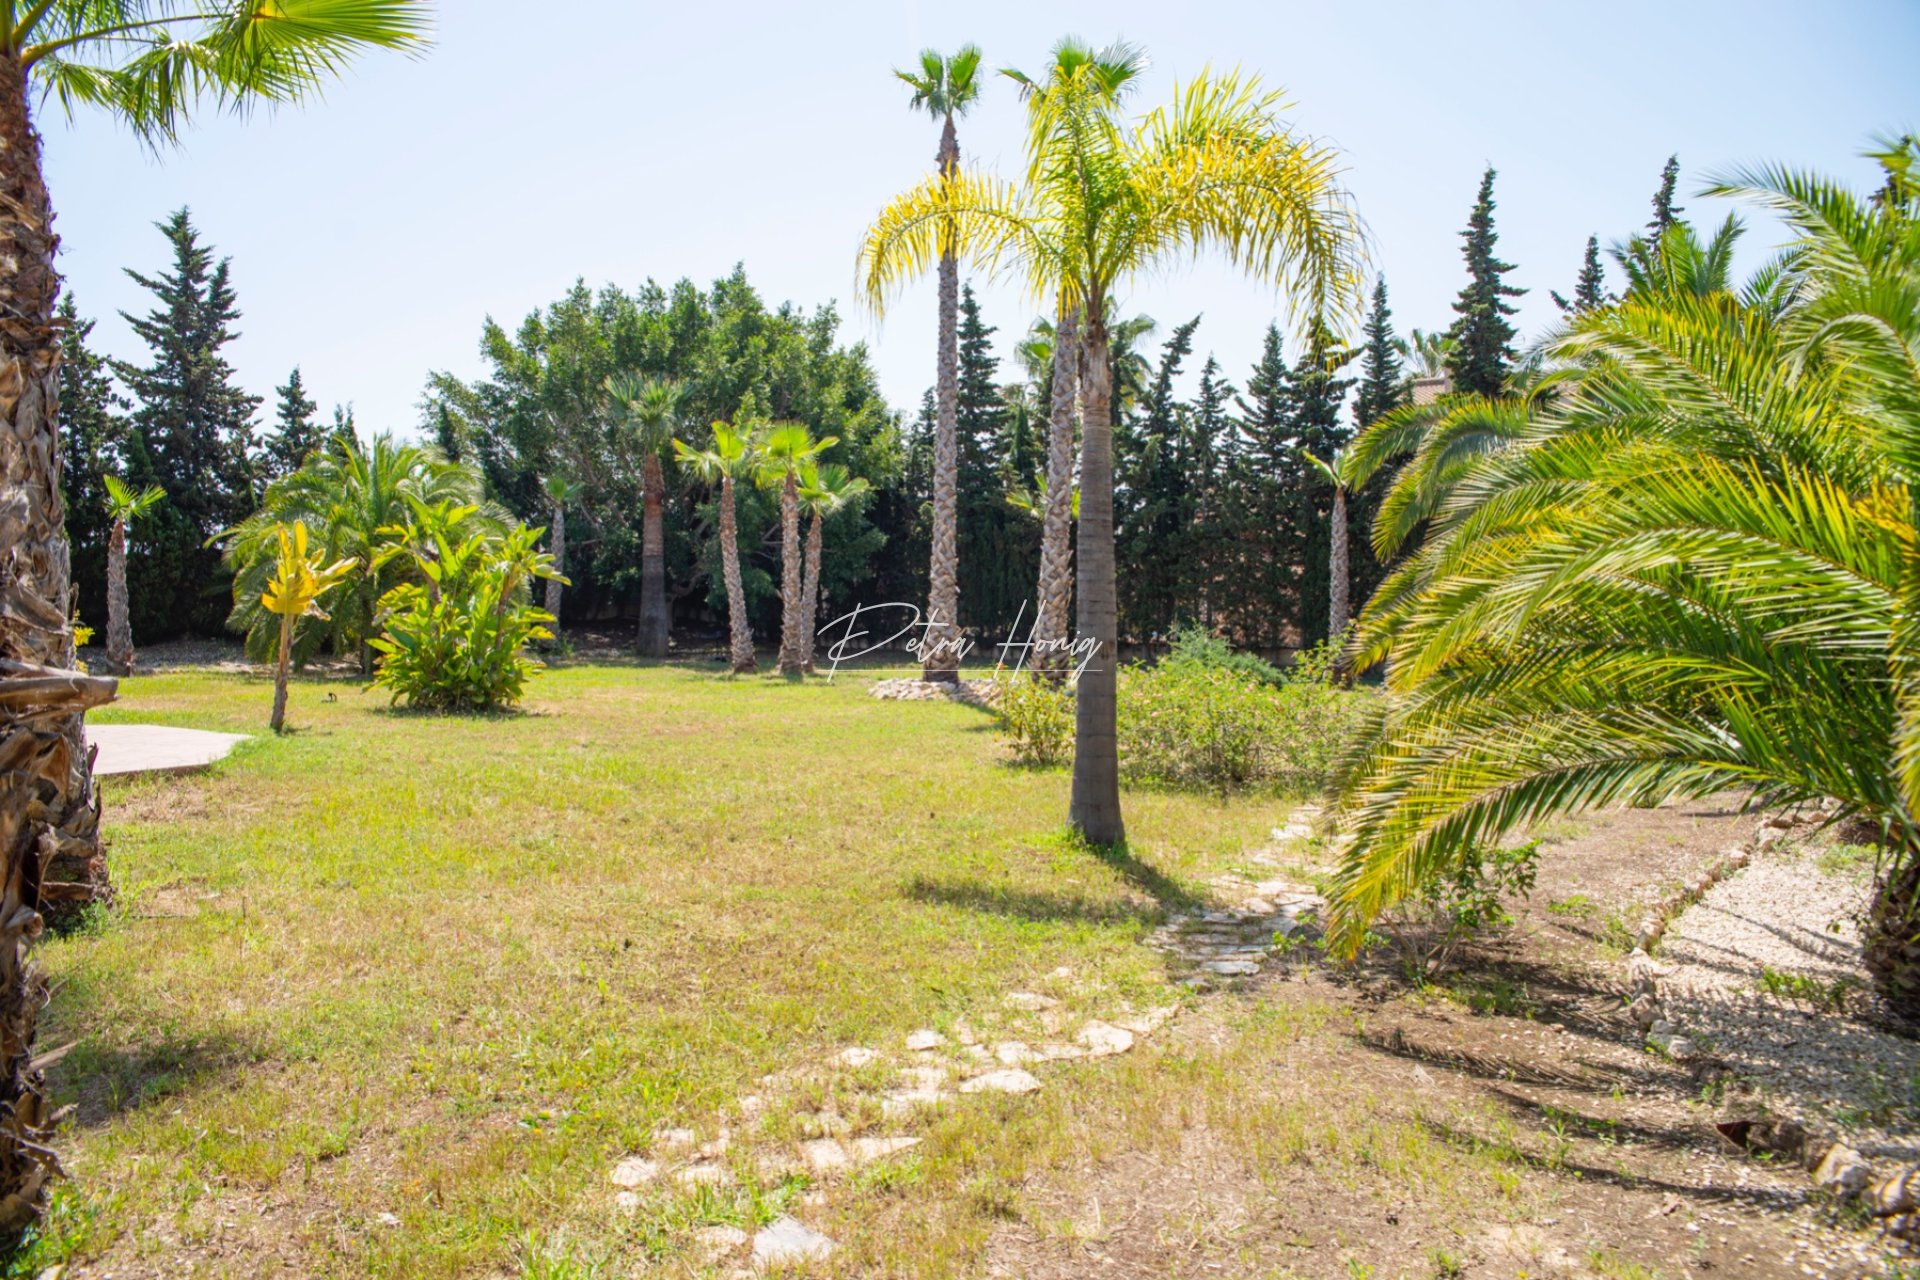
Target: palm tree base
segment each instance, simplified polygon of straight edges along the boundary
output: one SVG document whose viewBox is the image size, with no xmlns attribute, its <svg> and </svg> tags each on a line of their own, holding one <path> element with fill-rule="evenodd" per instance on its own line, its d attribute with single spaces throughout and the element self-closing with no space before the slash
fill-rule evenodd
<svg viewBox="0 0 1920 1280">
<path fill-rule="evenodd" d="M 1911 1025 L 1920 1026 L 1920 858 L 1909 853 L 1903 864 L 1882 881 L 1865 922 L 1864 961 L 1888 1010 Z"/>
<path fill-rule="evenodd" d="M 958 668 L 935 667 L 930 666 L 923 669 L 922 680 L 928 683 L 957 684 L 960 680 L 960 674 Z"/>
</svg>

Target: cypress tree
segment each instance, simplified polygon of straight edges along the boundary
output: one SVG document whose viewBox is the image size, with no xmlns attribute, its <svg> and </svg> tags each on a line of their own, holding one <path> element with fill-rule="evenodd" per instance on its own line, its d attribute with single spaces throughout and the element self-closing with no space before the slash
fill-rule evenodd
<svg viewBox="0 0 1920 1280">
<path fill-rule="evenodd" d="M 1163 346 L 1161 359 L 1139 414 L 1130 418 L 1116 438 L 1116 555 L 1129 569 L 1120 585 L 1121 632 L 1142 641 L 1171 629 L 1180 606 L 1181 557 L 1187 482 L 1181 420 L 1184 415 L 1173 389 L 1200 320 L 1198 316 L 1175 329 Z"/>
<path fill-rule="evenodd" d="M 1571 302 L 1556 291 L 1550 291 L 1550 296 L 1560 311 L 1578 314 L 1592 310 L 1605 303 L 1604 277 L 1597 236 L 1590 236 L 1586 248 L 1582 267 L 1577 280 L 1575 291 Z"/>
<path fill-rule="evenodd" d="M 1235 389 L 1226 381 L 1216 360 L 1210 354 L 1202 370 L 1194 405 L 1186 417 L 1186 450 L 1187 501 L 1184 507 L 1180 583 L 1181 613 L 1213 627 L 1232 588 L 1230 561 L 1233 542 L 1231 483 L 1237 475 L 1234 423 L 1226 407 Z"/>
<path fill-rule="evenodd" d="M 79 616 L 103 635 L 106 619 L 106 546 L 111 524 L 106 514 L 105 475 L 118 472 L 127 429 L 123 413 L 125 402 L 114 390 L 107 361 L 87 345 L 96 322 L 79 316 L 73 294 L 69 291 L 60 303 L 62 362 L 59 370 L 61 483 L 71 555 L 71 580 L 78 592 Z"/>
<path fill-rule="evenodd" d="M 239 317 L 227 259 L 215 260 L 211 248 L 202 244 L 185 208 L 157 225 L 173 248 L 172 271 L 149 278 L 129 269 L 126 274 L 154 296 L 155 306 L 144 318 L 121 313 L 152 352 L 146 367 L 116 360 L 112 365 L 136 402 L 129 451 L 134 484 L 159 483 L 169 495 L 148 520 L 145 563 L 137 553 L 128 576 L 135 633 L 176 634 L 183 628 L 217 634 L 230 607 L 219 552 L 205 547 L 206 539 L 250 515 L 256 500 L 252 473 L 253 415 L 261 400 L 237 387 L 222 349 L 238 336 L 231 326 Z"/>
<path fill-rule="evenodd" d="M 1010 413 L 998 381 L 999 362 L 990 342 L 996 328 L 984 323 L 971 283 L 963 287 L 959 310 L 956 421 L 958 450 L 957 502 L 962 624 L 998 633 L 1011 626 L 1018 608 L 1029 599 L 1038 570 L 1037 542 L 1020 524 L 1026 519 L 1007 505 L 1004 469 Z M 1029 540 L 1035 551 L 1029 566 L 1024 551 Z"/>
<path fill-rule="evenodd" d="M 1361 376 L 1355 402 L 1355 417 L 1358 425 L 1363 428 L 1400 405 L 1406 394 L 1406 382 L 1394 332 L 1391 327 L 1387 288 L 1383 277 L 1376 281 L 1371 307 L 1363 331 Z"/>
<path fill-rule="evenodd" d="M 1453 306 L 1458 317 L 1449 332 L 1455 343 L 1445 360 L 1454 391 L 1489 396 L 1501 395 L 1515 354 L 1512 343 L 1516 330 L 1506 318 L 1517 310 L 1505 299 L 1520 296 L 1526 291 L 1506 284 L 1503 277 L 1513 266 L 1497 259 L 1493 188 L 1496 172 L 1490 165 L 1485 172 L 1467 229 L 1461 233 L 1469 280 Z"/>
<path fill-rule="evenodd" d="M 1656 247 L 1668 228 L 1676 223 L 1684 208 L 1675 203 L 1675 197 L 1679 167 L 1677 154 L 1670 156 L 1663 168 L 1660 185 L 1652 201 L 1654 216 L 1648 225 L 1648 238 Z"/>
<path fill-rule="evenodd" d="M 1294 446 L 1295 374 L 1285 359 L 1279 327 L 1270 323 L 1265 335 L 1261 355 L 1249 377 L 1245 395 L 1235 399 L 1239 412 L 1238 466 L 1232 472 L 1229 520 L 1236 534 L 1238 600 L 1232 607 L 1233 621 L 1242 641 L 1257 648 L 1281 647 L 1298 618 L 1298 558 L 1301 549 L 1293 521 L 1293 488 L 1300 466 Z"/>
<path fill-rule="evenodd" d="M 298 469 L 310 454 L 325 443 L 325 434 L 316 423 L 317 403 L 306 396 L 300 370 L 297 365 L 291 372 L 287 383 L 276 388 L 275 428 L 264 442 L 257 468 L 265 479 L 276 478 Z"/>
</svg>

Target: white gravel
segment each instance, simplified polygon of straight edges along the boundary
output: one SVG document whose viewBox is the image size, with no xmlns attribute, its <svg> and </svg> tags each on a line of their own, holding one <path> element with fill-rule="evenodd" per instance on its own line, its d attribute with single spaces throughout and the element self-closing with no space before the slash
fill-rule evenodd
<svg viewBox="0 0 1920 1280">
<path fill-rule="evenodd" d="M 1860 1016 L 1871 984 L 1863 965 L 1856 919 L 1871 892 L 1870 865 L 1823 871 L 1816 855 L 1777 850 L 1759 854 L 1747 869 L 1723 881 L 1670 924 L 1657 960 L 1672 970 L 1659 982 L 1665 1017 L 1682 1033 L 1758 1091 L 1774 1114 L 1835 1125 L 1850 1144 L 1870 1158 L 1920 1160 L 1920 1043 L 1878 1029 Z M 1829 988 L 1835 981 L 1856 983 L 1847 1014 L 1816 1008 L 1813 1002 L 1767 994 L 1760 986 L 1765 969 L 1806 978 Z"/>
</svg>

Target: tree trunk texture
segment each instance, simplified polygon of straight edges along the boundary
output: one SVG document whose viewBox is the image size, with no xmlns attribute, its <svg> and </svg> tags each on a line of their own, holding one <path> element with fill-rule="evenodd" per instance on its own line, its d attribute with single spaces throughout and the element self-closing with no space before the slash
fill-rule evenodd
<svg viewBox="0 0 1920 1280">
<path fill-rule="evenodd" d="M 1909 849 L 1901 865 L 1882 882 L 1869 911 L 1864 932 L 1864 961 L 1889 1009 L 1910 1024 L 1920 1026 L 1920 855 Z"/>
<path fill-rule="evenodd" d="M 746 605 L 738 551 L 734 483 L 732 476 L 723 476 L 721 486 L 719 525 L 724 582 L 728 601 L 731 669 L 735 674 L 750 674 L 758 671 Z"/>
<path fill-rule="evenodd" d="M 957 361 L 958 275 L 956 258 L 950 246 L 944 247 L 939 264 L 936 405 L 930 595 L 925 640 L 928 646 L 923 665 L 924 680 L 950 682 L 958 680 L 959 595 L 957 533 Z M 944 126 L 938 161 L 943 180 L 951 177 L 958 166 L 958 148 L 951 117 Z"/>
<path fill-rule="evenodd" d="M 817 624 L 823 539 L 823 516 L 817 510 L 813 515 L 807 535 L 802 590 L 800 652 L 802 670 L 810 674 L 814 672 L 815 635 Z"/>
<path fill-rule="evenodd" d="M 38 1216 L 59 1163 L 48 1143 L 58 1116 L 48 1107 L 34 1049 L 38 1013 L 49 998 L 47 983 L 30 959 L 29 948 L 45 927 L 42 912 L 106 898 L 109 892 L 83 725 L 84 711 L 113 699 L 116 681 L 75 673 L 69 615 L 69 549 L 65 533 L 57 434 L 59 335 L 52 322 L 60 282 L 53 264 L 57 240 L 29 110 L 25 71 L 14 58 L 0 58 L 0 352 L 0 1234 L 15 1237 Z"/>
<path fill-rule="evenodd" d="M 801 599 L 801 550 L 797 475 L 789 470 L 783 483 L 781 499 L 782 545 L 782 617 L 780 649 L 777 660 L 777 670 L 782 674 L 799 674 L 802 670 L 800 651 Z"/>
<path fill-rule="evenodd" d="M 555 572 L 564 575 L 566 544 L 565 510 L 563 506 L 557 504 L 553 507 L 550 531 L 550 553 L 553 559 Z M 551 578 L 545 581 L 545 610 L 555 618 L 554 629 L 558 631 L 562 600 L 563 584 Z"/>
<path fill-rule="evenodd" d="M 277 734 L 283 730 L 287 703 L 293 629 L 293 618 L 283 614 L 275 671 L 275 689 L 269 728 Z"/>
<path fill-rule="evenodd" d="M 664 475 L 658 454 L 649 454 L 643 465 L 642 577 L 638 651 L 643 658 L 666 658 L 669 646 L 670 616 L 665 586 L 663 517 Z"/>
<path fill-rule="evenodd" d="M 1036 669 L 1062 679 L 1070 666 L 1064 654 L 1048 654 L 1038 646 L 1057 643 L 1067 638 L 1072 597 L 1072 509 L 1074 458 L 1077 430 L 1074 410 L 1079 387 L 1080 351 L 1078 313 L 1074 311 L 1059 316 L 1055 335 L 1047 462 L 1047 492 L 1044 510 L 1036 619 L 1032 634 L 1036 647 L 1032 652 Z"/>
<path fill-rule="evenodd" d="M 1117 746 L 1117 595 L 1113 514 L 1112 439 L 1110 411 L 1111 371 L 1105 319 L 1090 308 L 1082 331 L 1082 443 L 1080 467 L 1080 514 L 1077 527 L 1077 639 L 1098 643 L 1077 683 L 1075 750 L 1069 821 L 1091 844 L 1104 847 L 1120 846 L 1126 840 L 1119 795 Z"/>
<path fill-rule="evenodd" d="M 105 642 L 107 674 L 130 676 L 135 657 L 130 625 L 130 614 L 126 574 L 126 526 L 124 520 L 116 520 L 110 533 L 107 558 L 107 622 Z"/>
<path fill-rule="evenodd" d="M 1329 639 L 1338 645 L 1349 624 L 1350 594 L 1349 542 L 1347 519 L 1347 496 L 1344 487 L 1336 485 L 1330 523 Z"/>
</svg>

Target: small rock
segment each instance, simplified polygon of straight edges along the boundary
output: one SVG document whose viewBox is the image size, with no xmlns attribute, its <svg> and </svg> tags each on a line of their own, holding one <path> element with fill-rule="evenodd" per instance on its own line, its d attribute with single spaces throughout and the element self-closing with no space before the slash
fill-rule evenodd
<svg viewBox="0 0 1920 1280">
<path fill-rule="evenodd" d="M 1033 1092 L 1041 1087 L 1040 1081 L 1025 1069 L 1009 1068 L 989 1072 L 962 1082 L 959 1089 L 963 1093 L 975 1093 L 985 1091 L 993 1091 L 1016 1094 Z"/>
<path fill-rule="evenodd" d="M 674 1172 L 674 1179 L 684 1186 L 722 1186 L 731 1185 L 734 1179 L 732 1173 L 724 1164 L 702 1161 L 684 1167 Z"/>
<path fill-rule="evenodd" d="M 1139 1035 L 1149 1035 L 1158 1030 L 1176 1012 L 1172 1006 L 1163 1006 L 1151 1009 L 1141 1014 L 1116 1021 L 1115 1025 Z"/>
<path fill-rule="evenodd" d="M 669 1128 L 656 1131 L 654 1135 L 654 1149 L 659 1152 L 668 1153 L 689 1149 L 695 1146 L 698 1140 L 696 1132 L 689 1128 Z"/>
<path fill-rule="evenodd" d="M 946 1038 L 939 1033 L 930 1029 L 922 1029 L 909 1034 L 906 1038 L 906 1047 L 912 1052 L 929 1052 L 939 1048 L 947 1043 Z"/>
<path fill-rule="evenodd" d="M 1871 1178 L 1871 1168 L 1857 1151 L 1843 1143 L 1836 1143 L 1827 1153 L 1814 1172 L 1814 1180 L 1819 1187 L 1843 1199 L 1849 1199 L 1865 1191 Z"/>
<path fill-rule="evenodd" d="M 640 1204 L 640 1197 L 637 1192 L 629 1190 L 617 1192 L 614 1199 L 616 1208 L 624 1212 L 631 1212 L 637 1210 Z"/>
<path fill-rule="evenodd" d="M 879 1059 L 880 1055 L 877 1051 L 870 1048 L 856 1046 L 843 1049 L 837 1057 L 843 1065 L 854 1068 L 864 1067 Z"/>
<path fill-rule="evenodd" d="M 1210 973 L 1222 976 L 1234 977 L 1241 976 L 1251 976 L 1260 972 L 1260 963 L 1246 959 L 1222 959 L 1207 961 L 1201 967 Z"/>
<path fill-rule="evenodd" d="M 1133 1045 L 1135 1036 L 1131 1032 L 1104 1022 L 1094 1021 L 1088 1023 L 1080 1032 L 1077 1039 L 1094 1056 L 1104 1056 L 1127 1052 Z"/>
<path fill-rule="evenodd" d="M 920 1144 L 924 1140 L 918 1137 L 863 1137 L 851 1140 L 847 1145 L 848 1153 L 856 1164 L 862 1165 L 886 1158 Z"/>
<path fill-rule="evenodd" d="M 792 1217 L 783 1216 L 755 1234 L 752 1243 L 753 1266 L 759 1270 L 798 1262 L 823 1259 L 831 1254 L 835 1246 L 830 1239 L 808 1228 Z"/>
<path fill-rule="evenodd" d="M 1017 1041 L 1002 1042 L 995 1046 L 993 1052 L 998 1061 L 1009 1066 L 1016 1066 L 1031 1062 L 1042 1060 L 1042 1055 L 1032 1049 L 1023 1042 Z"/>
<path fill-rule="evenodd" d="M 717 1159 L 728 1151 L 730 1147 L 730 1134 L 723 1131 L 719 1136 L 708 1142 L 701 1144 L 698 1150 L 699 1158 L 707 1160 Z"/>
<path fill-rule="evenodd" d="M 1042 994 L 1030 992 L 1012 992 L 1005 996 L 1003 1002 L 1006 1006 L 1018 1010 L 1036 1012 L 1054 1007 L 1059 1002 L 1051 997 Z"/>
<path fill-rule="evenodd" d="M 1920 1208 L 1920 1167 L 1910 1167 L 1882 1180 L 1874 1189 L 1872 1195 L 1872 1207 L 1876 1216 L 1887 1217 L 1908 1213 Z"/>
<path fill-rule="evenodd" d="M 660 1165 L 652 1160 L 635 1156 L 621 1160 L 614 1168 L 609 1178 L 615 1186 L 626 1188 L 639 1187 L 654 1180 L 660 1172 Z"/>
<path fill-rule="evenodd" d="M 1050 979 L 1057 980 L 1066 980 L 1071 978 L 1073 974 L 1073 970 L 1067 966 L 1059 966 L 1048 975 Z"/>
<path fill-rule="evenodd" d="M 743 1116 L 750 1119 L 759 1115 L 765 1108 L 765 1101 L 760 1095 L 744 1095 L 737 1100 L 737 1105 Z"/>
<path fill-rule="evenodd" d="M 737 1249 L 747 1244 L 749 1236 L 743 1229 L 729 1226 L 711 1226 L 698 1229 L 693 1236 L 696 1248 L 705 1263 L 712 1264 Z"/>
<path fill-rule="evenodd" d="M 801 1142 L 799 1146 L 801 1157 L 811 1172 L 817 1175 L 824 1175 L 844 1169 L 850 1164 L 849 1156 L 841 1143 L 831 1137 Z"/>
<path fill-rule="evenodd" d="M 1071 1060 L 1088 1056 L 1088 1050 L 1082 1046 L 1056 1042 L 1048 1042 L 1040 1045 L 1037 1051 L 1039 1058 L 1046 1061 Z"/>
<path fill-rule="evenodd" d="M 379 1224 L 386 1227 L 396 1227 L 402 1224 L 398 1215 L 388 1212 L 382 1212 L 377 1215 L 376 1219 Z"/>
</svg>

